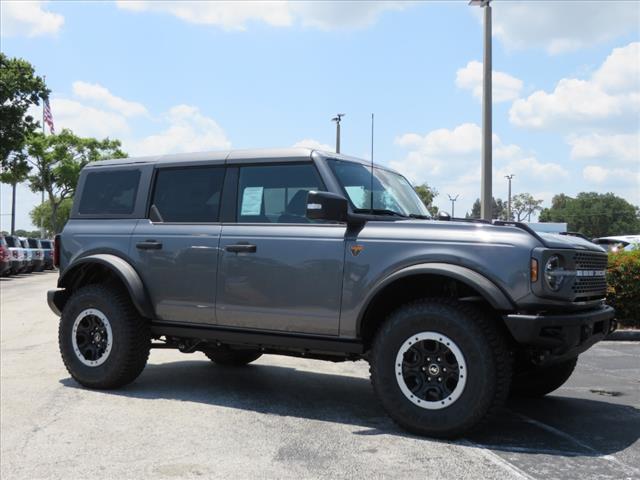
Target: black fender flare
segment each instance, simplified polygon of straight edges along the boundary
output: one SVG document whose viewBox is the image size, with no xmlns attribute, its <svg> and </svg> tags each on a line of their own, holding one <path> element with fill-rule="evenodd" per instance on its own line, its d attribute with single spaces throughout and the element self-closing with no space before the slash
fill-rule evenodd
<svg viewBox="0 0 640 480">
<path fill-rule="evenodd" d="M 459 281 L 478 291 L 483 298 L 497 311 L 512 311 L 514 308 L 514 304 L 508 296 L 492 281 L 483 275 L 467 267 L 446 263 L 425 263 L 413 265 L 399 269 L 378 282 L 370 291 L 358 316 L 357 329 L 358 333 L 362 331 L 362 323 L 365 314 L 371 304 L 379 293 L 388 285 L 401 278 L 413 275 L 424 274 L 429 274 L 445 276 Z"/>
<path fill-rule="evenodd" d="M 154 312 L 150 300 L 140 276 L 130 263 L 120 257 L 110 254 L 93 254 L 79 258 L 70 265 L 61 275 L 58 281 L 58 287 L 64 289 L 70 287 L 74 277 L 79 270 L 89 264 L 97 264 L 105 267 L 112 271 L 122 282 L 126 287 L 128 291 L 132 302 L 137 311 L 144 317 L 149 318 L 154 318 Z M 61 306 L 56 303 L 60 311 L 62 310 Z"/>
</svg>

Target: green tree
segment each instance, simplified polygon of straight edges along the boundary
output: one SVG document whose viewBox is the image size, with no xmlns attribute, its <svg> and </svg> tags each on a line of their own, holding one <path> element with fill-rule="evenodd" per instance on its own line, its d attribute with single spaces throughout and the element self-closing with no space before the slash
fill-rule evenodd
<svg viewBox="0 0 640 480">
<path fill-rule="evenodd" d="M 545 222 L 567 222 L 568 230 L 579 232 L 590 238 L 612 235 L 631 234 L 640 234 L 640 209 L 626 201 L 626 200 L 611 193 L 602 194 L 594 192 L 581 192 L 574 199 L 563 194 L 554 196 L 551 208 L 543 209 L 538 220 Z"/>
<path fill-rule="evenodd" d="M 55 221 L 52 220 L 53 216 L 51 202 L 47 201 L 33 208 L 30 213 L 31 220 L 33 225 L 43 225 L 46 237 L 52 237 L 56 233 L 58 228 L 66 223 L 69 217 L 73 203 L 73 198 L 65 198 L 59 205 L 57 209 Z"/>
<path fill-rule="evenodd" d="M 41 233 L 39 232 L 41 231 L 27 231 L 22 229 L 18 229 L 13 233 L 17 236 L 21 237 L 36 238 L 40 238 Z"/>
<path fill-rule="evenodd" d="M 17 58 L 9 58 L 4 54 L 0 52 L 0 161 L 2 168 L 0 172 L 0 182 L 12 185 L 12 212 L 11 231 L 15 231 L 15 195 L 16 185 L 25 180 L 29 172 L 29 166 L 22 154 L 27 137 L 37 129 L 39 124 L 32 116 L 27 114 L 30 107 L 39 105 L 41 98 L 48 98 L 50 92 L 47 88 L 43 78 L 36 76 L 33 66 L 27 61 Z"/>
<path fill-rule="evenodd" d="M 511 207 L 512 217 L 517 221 L 531 220 L 531 215 L 535 215 L 537 213 L 542 211 L 542 206 L 543 200 L 535 199 L 530 193 L 521 193 L 512 197 L 512 203 Z"/>
<path fill-rule="evenodd" d="M 58 211 L 65 200 L 73 198 L 81 169 L 90 162 L 110 158 L 122 158 L 127 156 L 120 148 L 121 144 L 119 140 L 84 138 L 75 135 L 70 130 L 64 129 L 57 135 L 46 136 L 40 133 L 33 134 L 29 137 L 27 148 L 29 162 L 33 169 L 33 174 L 28 177 L 32 191 L 37 192 L 42 190 L 46 192 L 50 209 L 50 225 L 52 233 L 58 233 L 65 224 L 60 222 L 63 218 Z"/>
<path fill-rule="evenodd" d="M 499 198 L 492 198 L 492 218 L 494 219 L 507 220 L 507 206 L 506 202 Z M 470 218 L 477 219 L 481 218 L 481 203 L 479 198 L 477 198 L 472 207 L 471 213 L 466 213 L 466 218 Z"/>
<path fill-rule="evenodd" d="M 433 216 L 437 216 L 439 208 L 433 204 L 434 199 L 440 194 L 435 188 L 429 186 L 425 182 L 424 184 L 415 187 L 416 192 L 429 212 Z"/>
</svg>

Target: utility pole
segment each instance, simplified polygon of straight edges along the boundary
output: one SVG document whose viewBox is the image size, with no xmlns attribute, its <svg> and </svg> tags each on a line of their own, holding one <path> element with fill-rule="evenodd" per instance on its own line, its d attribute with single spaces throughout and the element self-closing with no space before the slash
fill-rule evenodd
<svg viewBox="0 0 640 480">
<path fill-rule="evenodd" d="M 484 7 L 484 46 L 483 69 L 483 104 L 482 108 L 483 112 L 482 134 L 483 138 L 482 151 L 481 210 L 481 218 L 487 220 L 492 220 L 492 36 L 491 11 L 490 0 L 470 0 L 469 5 Z"/>
<path fill-rule="evenodd" d="M 338 113 L 335 117 L 330 120 L 336 122 L 336 153 L 340 153 L 340 128 L 341 118 L 346 115 L 343 113 Z"/>
<path fill-rule="evenodd" d="M 454 218 L 455 216 L 455 200 L 456 202 L 460 194 L 455 195 L 455 197 L 453 197 L 449 194 L 448 193 L 448 197 L 451 202 L 452 209 L 451 214 L 451 218 Z"/>
<path fill-rule="evenodd" d="M 41 210 L 40 227 L 40 238 L 45 238 L 44 217 Z M 45 121 L 45 103 L 43 98 L 42 119 L 42 130 L 43 136 L 46 136 Z M 41 209 L 45 208 L 44 207 L 45 196 L 44 193 L 44 181 L 42 182 L 41 197 Z M 43 81 L 47 78 L 43 75 Z M 42 172 L 43 177 L 42 180 L 44 180 L 44 172 Z"/>
<path fill-rule="evenodd" d="M 512 199 L 511 190 L 512 180 L 515 175 L 516 174 L 509 174 L 511 175 L 506 175 L 505 178 L 508 179 L 508 198 L 507 215 L 507 219 L 509 222 L 512 218 L 511 213 L 511 197 Z"/>
</svg>

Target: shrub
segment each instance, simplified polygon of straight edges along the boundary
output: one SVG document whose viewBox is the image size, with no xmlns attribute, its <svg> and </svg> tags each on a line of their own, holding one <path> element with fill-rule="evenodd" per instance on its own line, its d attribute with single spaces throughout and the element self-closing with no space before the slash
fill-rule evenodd
<svg viewBox="0 0 640 480">
<path fill-rule="evenodd" d="M 609 258 L 607 276 L 608 285 L 607 302 L 616 309 L 616 316 L 621 325 L 625 327 L 640 327 L 640 250 L 635 250 L 631 251 L 623 251 L 616 253 L 610 253 Z"/>
</svg>

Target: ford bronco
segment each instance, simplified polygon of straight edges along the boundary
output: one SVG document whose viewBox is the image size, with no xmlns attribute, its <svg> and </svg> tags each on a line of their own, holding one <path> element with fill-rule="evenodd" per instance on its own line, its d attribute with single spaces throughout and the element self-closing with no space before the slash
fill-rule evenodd
<svg viewBox="0 0 640 480">
<path fill-rule="evenodd" d="M 384 409 L 401 426 L 414 433 L 438 437 L 457 437 L 487 420 L 510 395 L 542 396 L 558 388 L 570 377 L 580 354 L 616 328 L 613 309 L 605 304 L 607 256 L 603 249 L 581 238 L 536 233 L 520 222 L 454 220 L 445 215 L 433 220 L 408 181 L 390 169 L 345 156 L 306 149 L 287 149 L 204 153 L 98 161 L 82 169 L 70 219 L 55 241 L 54 258 L 60 269 L 58 288 L 48 293 L 49 306 L 60 317 L 59 344 L 63 361 L 74 380 L 89 388 L 112 389 L 132 382 L 143 371 L 151 348 L 174 348 L 186 353 L 201 352 L 218 365 L 233 368 L 251 363 L 266 353 L 333 361 L 368 360 L 373 388 Z"/>
</svg>

